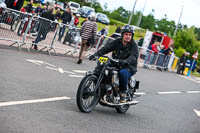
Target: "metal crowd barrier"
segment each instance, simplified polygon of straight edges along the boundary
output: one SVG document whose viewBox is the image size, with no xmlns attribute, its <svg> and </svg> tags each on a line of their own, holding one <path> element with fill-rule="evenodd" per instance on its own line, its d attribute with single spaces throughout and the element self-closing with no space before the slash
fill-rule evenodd
<svg viewBox="0 0 200 133">
<path fill-rule="evenodd" d="M 175 57 L 172 53 L 171 55 L 166 55 L 162 53 L 156 53 L 153 51 L 143 47 L 139 47 L 139 57 L 138 61 L 140 66 L 145 68 L 152 69 L 157 69 L 162 71 L 165 70 L 175 71 L 175 70 L 177 66 L 178 60 L 180 58 Z"/>
<path fill-rule="evenodd" d="M 33 48 L 34 45 L 37 44 L 39 52 L 47 49 L 48 54 L 51 54 L 51 50 L 53 50 L 54 54 L 57 55 L 56 49 L 57 50 L 65 55 L 70 54 L 73 58 L 78 52 L 79 45 L 81 42 L 80 33 L 80 29 L 73 26 L 68 25 L 54 21 L 50 21 L 50 20 L 29 14 L 6 8 L 0 8 L 0 40 L 5 41 L 11 41 L 12 43 L 10 47 L 16 44 L 20 50 L 23 45 L 27 48 L 28 53 L 30 48 Z M 139 66 L 144 66 L 142 67 L 153 69 L 166 70 L 170 69 L 175 71 L 178 62 L 178 58 L 174 56 L 167 56 L 161 53 L 157 54 L 150 50 L 139 46 L 139 58 L 138 60 Z M 102 36 L 97 34 L 95 38 L 96 43 L 89 48 L 89 54 L 85 57 L 87 57 L 96 52 L 100 48 L 109 42 L 116 39 L 108 36 Z"/>
</svg>

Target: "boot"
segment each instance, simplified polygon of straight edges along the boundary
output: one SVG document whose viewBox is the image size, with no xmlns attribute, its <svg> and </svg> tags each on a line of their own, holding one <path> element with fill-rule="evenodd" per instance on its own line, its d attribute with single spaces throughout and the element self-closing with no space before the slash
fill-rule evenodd
<svg viewBox="0 0 200 133">
<path fill-rule="evenodd" d="M 121 93 L 120 96 L 120 103 L 126 103 L 126 93 Z"/>
</svg>

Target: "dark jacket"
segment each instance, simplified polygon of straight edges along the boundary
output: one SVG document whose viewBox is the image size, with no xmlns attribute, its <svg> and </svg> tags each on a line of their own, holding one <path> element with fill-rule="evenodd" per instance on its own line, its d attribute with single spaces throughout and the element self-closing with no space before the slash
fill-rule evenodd
<svg viewBox="0 0 200 133">
<path fill-rule="evenodd" d="M 65 11 L 62 15 L 61 18 L 62 19 L 64 24 L 67 24 L 68 21 L 68 25 L 71 21 L 72 17 L 71 13 L 69 13 Z"/>
<path fill-rule="evenodd" d="M 32 13 L 33 9 L 32 3 L 31 5 L 30 3 L 26 5 L 26 9 L 28 13 Z"/>
<path fill-rule="evenodd" d="M 47 32 L 51 30 L 52 26 L 52 23 L 54 22 L 51 22 L 55 20 L 54 15 L 54 13 L 53 15 L 51 11 L 48 11 L 43 13 L 42 12 L 41 17 L 45 18 L 47 19 L 41 19 L 41 27 L 43 31 L 43 32 Z M 48 19 L 50 20 L 45 20 Z M 51 19 L 52 21 L 50 21 Z"/>
<path fill-rule="evenodd" d="M 187 62 L 187 58 L 184 53 L 180 58 L 179 63 L 179 65 L 181 65 L 185 66 L 186 60 Z"/>
<path fill-rule="evenodd" d="M 5 1 L 7 8 L 9 8 L 20 11 L 20 10 L 22 7 L 24 3 L 24 0 L 18 0 L 18 2 L 17 2 L 15 7 L 14 4 L 15 0 L 7 0 Z"/>
<path fill-rule="evenodd" d="M 124 68 L 128 68 L 134 75 L 137 71 L 137 61 L 139 54 L 138 46 L 137 45 L 134 40 L 132 42 L 128 43 L 126 47 L 125 48 L 122 44 L 122 38 L 118 38 L 120 39 L 117 39 L 107 44 L 95 54 L 98 56 L 101 56 L 108 53 L 112 51 L 112 57 L 115 59 L 120 59 L 127 63 L 127 65 L 125 66 L 122 67 Z"/>
</svg>

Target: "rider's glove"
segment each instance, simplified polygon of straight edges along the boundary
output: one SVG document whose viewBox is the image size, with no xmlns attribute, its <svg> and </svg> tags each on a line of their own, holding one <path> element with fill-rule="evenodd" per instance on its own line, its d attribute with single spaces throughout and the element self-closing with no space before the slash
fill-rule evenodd
<svg viewBox="0 0 200 133">
<path fill-rule="evenodd" d="M 90 56 L 89 55 L 89 60 L 91 60 L 95 59 L 96 55 L 94 54 Z"/>
</svg>

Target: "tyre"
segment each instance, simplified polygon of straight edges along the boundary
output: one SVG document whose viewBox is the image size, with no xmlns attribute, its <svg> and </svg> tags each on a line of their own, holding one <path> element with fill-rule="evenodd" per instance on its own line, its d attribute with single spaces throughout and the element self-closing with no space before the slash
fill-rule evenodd
<svg viewBox="0 0 200 133">
<path fill-rule="evenodd" d="M 131 105 L 125 105 L 121 106 L 116 106 L 115 108 L 118 113 L 126 113 L 128 110 L 130 106 Z"/>
<path fill-rule="evenodd" d="M 93 75 L 88 75 L 84 77 L 79 85 L 77 92 L 76 98 L 77 104 L 78 107 L 80 111 L 87 113 L 91 112 L 95 107 L 97 104 L 99 100 L 100 89 L 99 91 L 99 89 L 95 90 L 96 85 L 97 81 L 97 77 Z"/>
</svg>

